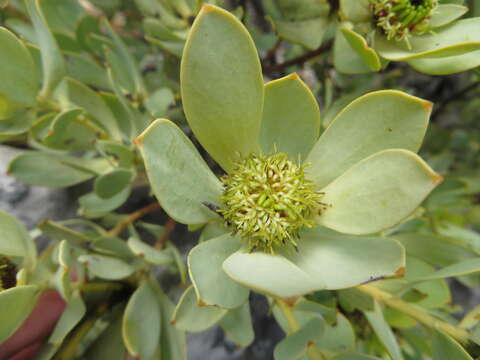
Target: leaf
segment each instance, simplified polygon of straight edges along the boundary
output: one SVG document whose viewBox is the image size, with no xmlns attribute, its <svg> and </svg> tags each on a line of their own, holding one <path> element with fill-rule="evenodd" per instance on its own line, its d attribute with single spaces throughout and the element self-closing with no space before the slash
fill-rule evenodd
<svg viewBox="0 0 480 360">
<path fill-rule="evenodd" d="M 359 34 L 345 26 L 340 28 L 340 30 L 347 41 L 352 48 L 360 57 L 370 70 L 377 71 L 381 70 L 381 62 L 377 54 L 374 49 L 369 46 L 365 38 Z"/>
<path fill-rule="evenodd" d="M 428 26 L 432 28 L 440 27 L 448 24 L 456 20 L 468 12 L 469 9 L 467 7 L 455 4 L 439 4 L 436 8 L 428 22 Z"/>
<path fill-rule="evenodd" d="M 200 224 L 219 218 L 219 215 L 207 208 L 206 203 L 219 204 L 222 188 L 220 181 L 215 177 L 191 142 L 176 125 L 167 120 L 156 120 L 136 139 L 136 143 L 140 149 L 153 191 L 167 213 L 176 221 L 186 224 Z"/>
<path fill-rule="evenodd" d="M 355 333 L 351 324 L 347 318 L 340 313 L 336 313 L 336 322 L 334 326 L 332 325 L 325 324 L 325 328 L 323 334 L 317 342 L 317 347 L 322 350 L 326 350 L 332 352 L 337 352 L 353 351 L 355 348 Z"/>
<path fill-rule="evenodd" d="M 161 316 L 163 320 L 161 323 L 161 337 L 159 346 L 161 354 L 160 358 L 163 360 L 186 360 L 187 356 L 186 351 L 186 336 L 184 332 L 176 328 L 168 321 L 173 315 L 175 307 L 171 300 L 163 293 L 156 280 L 150 278 L 150 283 L 157 297 L 157 300 L 160 305 Z"/>
<path fill-rule="evenodd" d="M 71 186 L 85 181 L 92 178 L 95 174 L 91 172 L 72 167 L 70 164 L 77 162 L 77 158 L 56 155 L 44 152 L 36 151 L 29 151 L 21 154 L 12 160 L 9 165 L 7 172 L 21 181 L 30 185 L 43 186 L 53 188 L 59 188 Z"/>
<path fill-rule="evenodd" d="M 156 265 L 169 265 L 175 262 L 174 257 L 170 250 L 159 250 L 149 245 L 144 242 L 133 236 L 128 239 L 128 244 L 129 248 L 138 256 L 142 258 L 149 263 Z"/>
<path fill-rule="evenodd" d="M 437 185 L 442 181 L 442 177 L 434 172 L 422 159 L 412 152 L 405 150 L 396 149 L 381 151 L 356 164 L 322 190 L 325 194 L 321 201 L 330 206 L 317 218 L 318 223 L 329 228 L 345 233 L 354 234 L 366 234 L 381 231 L 398 223 L 412 213 L 432 190 Z"/>
<path fill-rule="evenodd" d="M 122 315 L 119 310 L 123 310 L 123 307 L 114 309 L 115 317 L 89 348 L 85 356 L 88 360 L 104 360 L 109 358 L 114 359 L 123 359 L 127 356 L 122 339 Z"/>
<path fill-rule="evenodd" d="M 363 311 L 378 338 L 385 347 L 393 360 L 402 360 L 403 358 L 401 354 L 401 351 L 395 337 L 390 326 L 386 322 L 383 316 L 382 310 L 379 304 L 375 300 L 374 311 Z"/>
<path fill-rule="evenodd" d="M 377 279 L 392 276 L 402 272 L 405 265 L 404 251 L 400 244 L 387 238 L 372 238 L 322 234 L 321 230 L 317 229 L 303 232 L 298 241 L 298 252 L 288 249 L 281 251 L 274 255 L 261 252 L 248 253 L 240 249 L 225 260 L 223 267 L 228 276 L 239 283 L 256 291 L 283 298 L 302 295 L 317 290 L 346 288 Z"/>
<path fill-rule="evenodd" d="M 1 210 L 0 211 L 0 255 L 16 257 L 15 256 L 27 257 L 28 261 L 34 262 L 36 257 L 36 246 L 24 225 L 19 222 L 15 217 Z"/>
<path fill-rule="evenodd" d="M 231 309 L 239 307 L 248 300 L 249 290 L 235 282 L 226 275 L 222 268 L 222 263 L 233 253 L 239 249 L 241 244 L 239 239 L 228 234 L 200 243 L 190 251 L 188 258 L 188 267 L 191 280 L 194 287 L 199 304 L 206 305 L 213 305 L 218 307 Z"/>
<path fill-rule="evenodd" d="M 112 112 L 102 98 L 94 91 L 80 82 L 71 78 L 67 78 L 68 94 L 70 102 L 76 106 L 82 108 L 94 118 L 96 123 L 106 130 L 114 139 L 120 140 L 122 137 L 118 124 Z"/>
<path fill-rule="evenodd" d="M 303 46 L 310 50 L 314 50 L 320 46 L 328 28 L 328 3 L 327 5 L 325 14 L 311 19 L 296 20 L 270 19 L 275 31 L 278 35 L 280 37 L 286 40 Z"/>
<path fill-rule="evenodd" d="M 239 308 L 228 311 L 226 315 L 221 319 L 219 323 L 222 328 L 229 339 L 239 346 L 246 347 L 252 343 L 254 339 L 254 333 L 252 325 L 252 320 L 250 311 L 250 307 L 248 301 Z"/>
<path fill-rule="evenodd" d="M 296 160 L 300 157 L 304 159 L 308 154 L 318 138 L 320 127 L 320 112 L 317 101 L 310 90 L 302 80 L 295 73 L 279 79 L 270 82 L 265 85 L 265 93 L 263 115 L 261 129 L 260 142 L 263 152 L 267 154 L 276 151 L 287 153 L 291 159 Z"/>
<path fill-rule="evenodd" d="M 79 262 L 86 265 L 91 273 L 96 276 L 103 279 L 112 280 L 117 280 L 126 278 L 135 272 L 136 268 L 132 265 L 118 258 L 108 256 L 98 255 L 82 255 L 77 258 Z"/>
<path fill-rule="evenodd" d="M 86 55 L 73 53 L 67 53 L 66 62 L 67 74 L 71 77 L 82 83 L 101 89 L 110 90 L 110 85 L 107 76 L 103 67 L 99 65 Z"/>
<path fill-rule="evenodd" d="M 401 148 L 417 152 L 424 138 L 432 108 L 432 103 L 396 90 L 383 90 L 369 93 L 358 98 L 345 107 L 333 120 L 317 142 L 308 156 L 306 161 L 313 164 L 306 169 L 310 177 L 320 187 L 325 186 L 361 160 L 381 150 Z"/>
<path fill-rule="evenodd" d="M 333 48 L 333 60 L 336 70 L 342 73 L 351 74 L 359 74 L 368 73 L 373 71 L 363 60 L 359 54 L 353 49 L 342 32 L 339 27 L 336 33 Z"/>
<path fill-rule="evenodd" d="M 480 272 L 480 258 L 475 258 L 473 259 L 465 260 L 465 261 L 445 267 L 439 270 L 428 275 L 413 278 L 408 279 L 413 282 L 418 282 L 438 279 L 442 279 L 452 277 L 456 277 L 473 273 Z"/>
<path fill-rule="evenodd" d="M 69 228 L 51 220 L 42 220 L 37 226 L 41 231 L 45 235 L 46 235 L 55 240 L 61 241 L 64 240 L 68 241 L 71 245 L 79 247 L 87 247 L 91 243 L 92 239 L 81 232 L 73 230 Z"/>
<path fill-rule="evenodd" d="M 123 190 L 111 198 L 107 199 L 103 199 L 97 196 L 94 192 L 84 195 L 79 198 L 80 207 L 79 214 L 88 218 L 96 218 L 101 217 L 105 215 L 109 212 L 114 210 L 123 204 L 127 200 L 130 195 L 131 191 L 130 187 Z"/>
<path fill-rule="evenodd" d="M 446 266 L 469 259 L 474 258 L 475 254 L 459 246 L 453 244 L 438 237 L 429 234 L 409 233 L 404 233 L 402 234 L 394 235 L 393 238 L 401 242 L 405 246 L 407 253 L 435 266 Z"/>
<path fill-rule="evenodd" d="M 133 93 L 140 98 L 146 97 L 146 90 L 137 64 L 131 53 L 120 38 L 111 27 L 109 22 L 104 18 L 102 22 L 107 30 L 108 34 L 112 37 L 113 41 L 112 49 L 121 61 L 117 63 L 120 67 L 113 66 L 112 68 L 115 79 L 121 74 L 117 73 L 120 72 L 125 76 L 129 77 L 129 81 L 133 84 Z M 111 65 L 113 63 L 109 61 Z"/>
<path fill-rule="evenodd" d="M 161 316 L 160 307 L 155 294 L 148 282 L 143 282 L 135 291 L 128 302 L 123 318 L 122 331 L 123 338 L 125 345 L 132 356 L 144 359 L 149 359 L 154 353 L 160 340 L 161 330 Z"/>
<path fill-rule="evenodd" d="M 116 168 L 96 178 L 94 185 L 94 191 L 100 198 L 107 199 L 111 198 L 116 195 L 129 186 L 130 186 L 135 176 L 134 172 L 130 169 Z"/>
<path fill-rule="evenodd" d="M 244 27 L 233 15 L 226 11 L 211 5 L 204 5 L 193 25 L 186 43 L 181 66 L 182 99 L 187 119 L 194 133 L 202 145 L 225 170 L 231 169 L 234 161 L 238 159 L 238 154 L 245 157 L 259 148 L 257 141 L 260 131 L 264 90 L 260 63 L 253 41 Z"/>
<path fill-rule="evenodd" d="M 172 316 L 171 324 L 179 329 L 190 332 L 199 332 L 207 329 L 217 323 L 224 317 L 228 310 L 223 309 L 213 306 L 198 306 L 195 291 L 191 285 L 183 294 L 178 303 Z"/>
<path fill-rule="evenodd" d="M 79 293 L 76 293 L 67 304 L 65 309 L 58 321 L 53 331 L 48 340 L 48 342 L 59 346 L 70 332 L 81 320 L 84 316 L 86 312 L 86 307 Z"/>
<path fill-rule="evenodd" d="M 324 322 L 322 318 L 314 318 L 300 329 L 287 336 L 276 345 L 274 352 L 274 360 L 292 360 L 299 359 L 306 354 L 308 347 L 313 345 L 317 339 L 321 338 L 322 332 L 323 332 Z"/>
<path fill-rule="evenodd" d="M 35 305 L 40 291 L 37 286 L 30 285 L 26 286 L 17 286 L 0 292 L 0 307 L 2 310 L 2 320 L 0 323 L 0 344 L 10 337 L 21 325 L 31 312 Z"/>
<path fill-rule="evenodd" d="M 15 106 L 31 106 L 35 105 L 39 84 L 38 76 L 35 65 L 31 56 L 24 44 L 11 32 L 5 28 L 0 27 L 0 44 L 2 51 L 0 54 L 0 77 L 2 80 L 0 83 L 0 103 L 6 102 L 7 109 L 2 111 L 0 105 L 0 119 L 8 117 L 4 115 L 12 110 Z"/>
<path fill-rule="evenodd" d="M 24 0 L 25 4 L 34 27 L 40 49 L 40 53 L 42 62 L 43 83 L 40 95 L 45 98 L 49 98 L 59 83 L 64 77 L 66 72 L 64 60 L 57 43 L 47 23 L 42 11 L 40 4 L 40 0 Z"/>
<path fill-rule="evenodd" d="M 92 128 L 88 127 L 87 121 L 83 115 L 83 110 L 79 109 L 70 109 L 60 113 L 53 119 L 48 133 L 44 140 L 44 144 L 50 148 L 62 150 L 83 150 L 91 148 L 97 138 L 97 134 Z"/>
<path fill-rule="evenodd" d="M 435 359 L 461 360 L 474 360 L 457 341 L 443 333 L 439 331 L 435 331 L 433 336 L 432 347 L 432 358 Z"/>
<path fill-rule="evenodd" d="M 437 58 L 423 58 L 408 60 L 408 64 L 418 71 L 428 74 L 435 75 L 446 75 L 466 71 L 480 66 L 480 50 L 478 50 L 459 55 Z"/>
<path fill-rule="evenodd" d="M 480 29 L 480 18 L 471 18 L 457 21 L 451 25 L 446 26 L 440 29 L 436 29 L 434 33 L 429 33 L 419 36 L 414 36 L 409 39 L 411 46 L 411 51 L 402 43 L 395 41 L 389 41 L 382 35 L 378 32 L 375 41 L 375 48 L 381 56 L 389 60 L 399 61 L 423 58 L 440 58 L 448 56 L 454 56 L 463 54 L 480 49 L 480 42 L 476 36 Z"/>
<path fill-rule="evenodd" d="M 169 88 L 165 87 L 157 90 L 151 94 L 145 103 L 145 105 L 150 112 L 151 116 L 156 118 L 160 118 L 165 116 L 168 110 L 169 106 L 175 103 L 175 99 L 174 94 Z"/>
</svg>

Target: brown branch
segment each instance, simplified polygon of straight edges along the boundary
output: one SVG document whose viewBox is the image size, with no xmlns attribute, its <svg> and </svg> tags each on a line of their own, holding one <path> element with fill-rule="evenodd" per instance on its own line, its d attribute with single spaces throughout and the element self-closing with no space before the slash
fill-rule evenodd
<svg viewBox="0 0 480 360">
<path fill-rule="evenodd" d="M 293 58 L 282 63 L 270 66 L 263 65 L 263 73 L 272 73 L 279 72 L 283 70 L 288 67 L 295 65 L 301 65 L 305 63 L 305 62 L 330 50 L 333 44 L 333 40 L 330 40 L 318 48 L 312 51 L 306 53 L 300 56 Z"/>
<path fill-rule="evenodd" d="M 174 230 L 176 226 L 176 222 L 171 218 L 169 218 L 166 223 L 165 226 L 165 230 L 161 237 L 157 240 L 154 246 L 154 247 L 158 249 L 162 249 L 169 238 L 171 234 Z"/>
<path fill-rule="evenodd" d="M 108 231 L 108 236 L 116 236 L 120 234 L 132 223 L 136 221 L 142 217 L 160 208 L 160 204 L 157 202 L 148 205 L 130 214 L 124 219 L 118 223 L 115 227 Z"/>
</svg>

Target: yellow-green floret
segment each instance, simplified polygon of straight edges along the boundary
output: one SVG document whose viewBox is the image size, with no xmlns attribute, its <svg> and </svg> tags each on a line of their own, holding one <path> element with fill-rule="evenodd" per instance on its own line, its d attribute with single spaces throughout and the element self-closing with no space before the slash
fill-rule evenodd
<svg viewBox="0 0 480 360">
<path fill-rule="evenodd" d="M 400 41 L 405 39 L 411 34 L 421 35 L 429 30 L 428 24 L 433 12 L 438 5 L 438 0 L 370 0 L 371 5 L 376 26 L 382 29 L 388 40 L 394 39 Z"/>
<path fill-rule="evenodd" d="M 322 212 L 326 206 L 320 201 L 323 194 L 316 190 L 315 184 L 305 177 L 305 164 L 298 165 L 288 159 L 286 153 L 277 153 L 270 155 L 252 154 L 245 159 L 237 163 L 233 170 L 222 178 L 224 192 L 221 198 L 225 206 L 219 210 L 225 221 L 246 243 L 250 251 L 259 250 L 272 253 L 279 247 L 289 244 L 296 248 L 300 228 L 315 226 L 314 218 Z"/>
</svg>

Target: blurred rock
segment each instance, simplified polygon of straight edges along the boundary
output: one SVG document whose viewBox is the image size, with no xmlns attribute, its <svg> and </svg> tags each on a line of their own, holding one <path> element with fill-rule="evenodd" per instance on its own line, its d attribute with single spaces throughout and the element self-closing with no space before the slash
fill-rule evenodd
<svg viewBox="0 0 480 360">
<path fill-rule="evenodd" d="M 6 175 L 6 171 L 9 161 L 22 152 L 20 150 L 0 144 L 0 209 L 18 217 L 22 221 L 26 224 L 29 229 L 33 227 L 42 219 L 49 218 L 57 220 L 64 219 L 75 215 L 75 200 L 70 197 L 67 190 L 52 189 L 41 187 L 27 185 L 17 181 L 14 177 Z"/>
</svg>

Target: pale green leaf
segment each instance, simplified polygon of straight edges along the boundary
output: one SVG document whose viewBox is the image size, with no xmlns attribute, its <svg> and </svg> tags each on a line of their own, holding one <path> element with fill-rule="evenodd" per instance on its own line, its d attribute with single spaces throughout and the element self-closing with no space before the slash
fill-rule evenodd
<svg viewBox="0 0 480 360">
<path fill-rule="evenodd" d="M 347 351 L 353 351 L 355 348 L 355 333 L 351 323 L 343 314 L 337 312 L 336 317 L 336 321 L 335 325 L 325 324 L 325 327 L 323 335 L 317 342 L 317 347 L 322 350 L 326 350 L 330 352 L 335 352 L 335 353 Z"/>
<path fill-rule="evenodd" d="M 312 164 L 306 170 L 319 187 L 325 186 L 358 162 L 363 159 L 379 151 L 394 148 L 401 148 L 417 152 L 425 134 L 432 107 L 430 102 L 409 95 L 403 92 L 392 90 L 383 90 L 369 93 L 358 98 L 345 107 L 335 118 L 316 143 L 306 160 Z"/>
<path fill-rule="evenodd" d="M 261 129 L 260 142 L 263 152 L 268 154 L 274 152 L 274 150 L 287 153 L 292 160 L 296 161 L 300 158 L 304 160 L 318 138 L 320 126 L 320 113 L 317 101 L 311 91 L 301 79 L 295 73 L 279 79 L 270 82 L 265 85 L 265 93 L 262 124 Z"/>
<path fill-rule="evenodd" d="M 416 154 L 406 150 L 396 149 L 381 151 L 356 164 L 322 190 L 326 194 L 321 200 L 329 206 L 317 219 L 318 223 L 329 228 L 345 233 L 354 234 L 365 234 L 377 232 L 395 225 L 412 213 L 432 190 L 443 179 L 437 174 Z"/>
<path fill-rule="evenodd" d="M 374 311 L 363 311 L 378 338 L 385 347 L 393 360 L 401 360 L 403 359 L 400 348 L 393 332 L 389 325 L 385 321 L 382 310 L 379 304 L 375 300 Z"/>
<path fill-rule="evenodd" d="M 38 76 L 34 62 L 30 54 L 24 45 L 15 35 L 5 28 L 0 27 L 0 45 L 2 50 L 0 53 L 0 84 L 0 99 L 9 103 L 9 107 L 13 107 L 16 105 L 27 106 L 31 106 L 35 105 L 37 93 L 39 89 L 39 83 Z M 6 112 L 0 110 L 0 119 L 2 119 L 2 113 Z"/>
<path fill-rule="evenodd" d="M 219 323 L 222 328 L 226 334 L 227 337 L 237 345 L 244 347 L 248 346 L 253 342 L 254 338 L 254 333 L 252 325 L 252 320 L 249 303 L 247 302 L 240 307 L 236 309 L 231 310 L 221 319 Z"/>
<path fill-rule="evenodd" d="M 169 320 L 172 318 L 175 308 L 174 304 L 172 302 L 163 292 L 156 281 L 150 278 L 150 283 L 157 296 L 157 299 L 160 305 L 161 317 L 163 320 L 161 323 L 161 336 L 159 348 L 160 348 L 162 360 L 186 360 L 187 356 L 186 351 L 186 337 L 185 332 L 182 331 L 173 326 Z"/>
<path fill-rule="evenodd" d="M 260 131 L 264 90 L 260 63 L 254 43 L 244 26 L 231 13 L 211 5 L 204 5 L 193 25 L 186 43 L 181 66 L 182 99 L 188 122 L 199 141 L 215 160 L 226 170 L 231 169 L 233 161 L 238 160 L 238 155 L 246 156 L 260 148 L 257 142 Z"/>
<path fill-rule="evenodd" d="M 457 341 L 445 334 L 439 331 L 435 331 L 434 334 L 432 344 L 432 359 L 436 359 L 461 360 L 474 360 L 461 345 Z"/>
<path fill-rule="evenodd" d="M 71 78 L 67 78 L 68 92 L 70 102 L 74 105 L 82 108 L 94 118 L 96 122 L 108 132 L 114 139 L 121 139 L 122 135 L 119 129 L 119 125 L 112 112 L 100 95 L 98 94 L 87 86 L 80 82 Z"/>
<path fill-rule="evenodd" d="M 360 35 L 353 30 L 343 25 L 340 30 L 347 41 L 354 50 L 360 57 L 370 70 L 375 71 L 379 71 L 381 68 L 381 63 L 379 58 L 375 50 L 370 47 L 367 42 L 365 38 Z"/>
<path fill-rule="evenodd" d="M 94 191 L 100 198 L 107 199 L 111 198 L 116 195 L 129 186 L 133 180 L 135 175 L 133 171 L 129 169 L 116 168 L 96 178 L 94 184 Z"/>
<path fill-rule="evenodd" d="M 468 8 L 464 6 L 455 4 L 439 4 L 433 13 L 427 25 L 432 28 L 440 27 L 448 24 L 459 18 L 468 12 Z"/>
<path fill-rule="evenodd" d="M 280 250 L 274 255 L 261 252 L 250 253 L 240 250 L 227 258 L 223 265 L 225 272 L 233 279 L 243 285 L 256 291 L 279 297 L 289 297 L 302 295 L 317 290 L 346 288 L 379 278 L 394 276 L 402 272 L 405 265 L 404 250 L 400 244 L 389 239 L 331 235 L 327 235 L 315 230 L 303 232 L 298 242 L 298 252 L 292 249 Z"/>
<path fill-rule="evenodd" d="M 201 243 L 191 250 L 188 256 L 188 265 L 190 277 L 196 293 L 199 302 L 203 305 L 211 305 L 230 309 L 239 307 L 248 300 L 249 290 L 235 282 L 226 275 L 222 268 L 222 264 L 229 256 L 240 248 L 241 244 L 239 239 L 228 234 L 221 236 Z"/>
<path fill-rule="evenodd" d="M 446 75 L 465 71 L 476 68 L 480 65 L 480 50 L 478 50 L 459 55 L 439 58 L 423 58 L 408 60 L 408 63 L 415 69 L 420 72 L 433 75 Z"/>
<path fill-rule="evenodd" d="M 86 312 L 86 307 L 82 299 L 81 295 L 78 293 L 71 298 L 62 314 L 57 323 L 53 331 L 48 340 L 48 342 L 56 345 L 60 345 L 73 328 L 79 323 L 84 316 Z"/>
<path fill-rule="evenodd" d="M 274 352 L 274 360 L 295 360 L 306 354 L 308 347 L 313 345 L 316 340 L 320 339 L 323 331 L 324 323 L 323 319 L 319 318 L 314 318 L 301 328 L 286 337 L 276 345 Z"/>
<path fill-rule="evenodd" d="M 132 252 L 146 261 L 152 264 L 159 265 L 169 265 L 175 262 L 174 257 L 171 251 L 167 250 L 159 250 L 149 245 L 144 242 L 133 236 L 129 238 L 127 243 Z"/>
<path fill-rule="evenodd" d="M 157 300 L 154 292 L 151 288 L 148 282 L 143 282 L 135 291 L 129 300 L 123 317 L 122 330 L 123 339 L 126 347 L 132 356 L 144 359 L 149 359 L 154 353 L 160 340 L 161 330 L 161 317 L 160 306 Z"/>
<path fill-rule="evenodd" d="M 215 177 L 191 142 L 176 125 L 167 120 L 157 120 L 152 124 L 136 140 L 144 160 L 146 169 L 153 191 L 167 213 L 177 221 L 187 224 L 200 224 L 218 218 L 217 214 L 209 209 L 204 203 L 219 204 L 222 188 L 220 181 Z"/>
<path fill-rule="evenodd" d="M 40 0 L 24 0 L 26 6 L 36 32 L 38 42 L 40 49 L 40 53 L 42 61 L 43 83 L 42 85 L 41 96 L 48 98 L 63 78 L 66 72 L 64 60 L 57 43 L 47 23 L 42 11 L 40 4 Z"/>
<path fill-rule="evenodd" d="M 23 182 L 31 185 L 51 187 L 51 188 L 68 187 L 85 181 L 93 177 L 95 173 L 78 168 L 72 167 L 71 164 L 77 162 L 81 163 L 80 159 L 72 157 L 63 156 L 37 151 L 29 151 L 21 154 L 11 161 L 8 168 L 8 173 Z"/>
<path fill-rule="evenodd" d="M 24 225 L 18 221 L 15 217 L 1 210 L 0 211 L 0 255 L 29 257 L 33 261 L 36 256 L 36 249 L 35 244 Z"/>
<path fill-rule="evenodd" d="M 107 199 L 103 199 L 101 198 L 93 192 L 87 194 L 80 197 L 79 200 L 80 207 L 79 214 L 88 218 L 97 218 L 103 216 L 109 212 L 114 210 L 123 204 L 127 200 L 130 195 L 131 191 L 131 186 L 123 190 L 111 198 Z"/>
<path fill-rule="evenodd" d="M 116 280 L 123 279 L 131 275 L 137 269 L 133 265 L 128 263 L 125 261 L 118 258 L 108 256 L 98 255 L 81 255 L 78 259 L 79 262 L 85 264 L 91 273 L 96 276 L 103 279 L 112 280 Z"/>
<path fill-rule="evenodd" d="M 0 307 L 2 310 L 2 320 L 0 323 L 0 343 L 2 343 L 12 335 L 20 326 L 28 316 L 36 303 L 40 291 L 37 286 L 30 285 L 28 286 L 18 286 L 0 292 Z"/>
<path fill-rule="evenodd" d="M 190 332 L 199 332 L 207 329 L 217 323 L 224 317 L 228 310 L 219 308 L 214 306 L 198 306 L 197 299 L 193 288 L 191 285 L 183 294 L 178 303 L 172 316 L 171 323 L 179 329 Z"/>
</svg>

